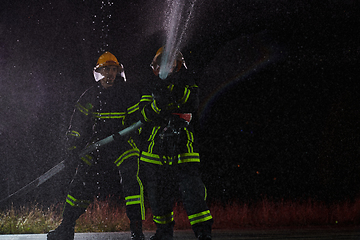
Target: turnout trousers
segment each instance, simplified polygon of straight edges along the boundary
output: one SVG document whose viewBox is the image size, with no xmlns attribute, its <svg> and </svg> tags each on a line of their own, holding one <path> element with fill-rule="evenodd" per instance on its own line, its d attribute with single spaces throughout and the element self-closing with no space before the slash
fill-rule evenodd
<svg viewBox="0 0 360 240">
<path fill-rule="evenodd" d="M 157 226 L 157 234 L 162 235 L 167 235 L 171 238 L 173 234 L 174 219 L 173 215 L 174 197 L 179 190 L 181 198 L 189 220 L 196 237 L 202 234 L 211 234 L 211 227 L 213 220 L 206 203 L 206 189 L 199 175 L 199 162 L 183 161 L 179 160 L 185 158 L 189 153 L 181 154 L 170 159 L 165 157 L 161 162 L 159 155 L 153 154 L 146 152 L 142 152 L 140 160 L 140 168 L 146 184 L 146 189 L 151 209 L 153 216 L 153 220 Z M 190 153 L 196 155 L 198 158 L 198 153 Z"/>
<path fill-rule="evenodd" d="M 94 199 L 98 187 L 96 181 L 99 170 L 97 166 L 101 164 L 113 164 L 119 169 L 126 205 L 126 212 L 131 224 L 140 222 L 140 228 L 141 226 L 141 221 L 145 219 L 145 214 L 143 194 L 143 186 L 139 176 L 139 151 L 137 148 L 133 148 L 124 152 L 120 155 L 115 153 L 110 154 L 106 154 L 106 149 L 97 154 L 96 158 L 97 160 L 91 163 L 91 160 L 82 162 L 79 166 L 75 175 L 70 185 L 70 189 L 67 196 L 63 214 L 63 222 L 75 222 L 86 209 Z"/>
</svg>

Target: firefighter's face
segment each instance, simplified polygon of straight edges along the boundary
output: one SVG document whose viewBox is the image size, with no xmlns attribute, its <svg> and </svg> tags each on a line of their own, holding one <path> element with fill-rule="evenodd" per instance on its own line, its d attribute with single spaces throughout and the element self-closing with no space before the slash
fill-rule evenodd
<svg viewBox="0 0 360 240">
<path fill-rule="evenodd" d="M 100 71 L 101 75 L 105 76 L 100 80 L 102 86 L 107 89 L 108 88 L 113 86 L 114 84 L 114 82 L 118 73 L 118 67 L 116 66 L 104 66 L 106 67 L 102 67 Z"/>
</svg>

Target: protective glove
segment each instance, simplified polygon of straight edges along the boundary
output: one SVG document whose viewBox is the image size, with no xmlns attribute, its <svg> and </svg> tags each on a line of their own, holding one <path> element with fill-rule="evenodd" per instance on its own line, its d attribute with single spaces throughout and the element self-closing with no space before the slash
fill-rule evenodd
<svg viewBox="0 0 360 240">
<path fill-rule="evenodd" d="M 188 126 L 188 122 L 184 119 L 177 115 L 173 114 L 169 114 L 167 118 L 171 123 L 172 126 L 177 129 L 183 128 Z"/>
<path fill-rule="evenodd" d="M 158 95 L 153 95 L 153 103 L 152 101 L 153 108 L 155 112 L 160 112 L 161 110 L 165 111 L 166 110 L 168 105 L 171 104 L 171 100 L 170 96 Z"/>
<path fill-rule="evenodd" d="M 93 164 L 94 160 L 94 155 L 92 152 L 87 154 L 84 155 L 86 156 L 80 156 L 81 149 L 80 151 L 79 148 L 74 147 L 69 149 L 68 150 L 68 157 L 66 162 L 64 163 L 66 164 L 70 167 L 77 167 L 79 163 L 84 163 L 90 166 Z"/>
<path fill-rule="evenodd" d="M 155 101 L 156 106 L 161 110 L 166 110 L 167 106 L 170 105 L 176 101 L 175 97 L 172 91 L 173 89 L 173 85 L 171 84 L 167 84 L 161 83 L 156 85 L 152 95 Z"/>
</svg>

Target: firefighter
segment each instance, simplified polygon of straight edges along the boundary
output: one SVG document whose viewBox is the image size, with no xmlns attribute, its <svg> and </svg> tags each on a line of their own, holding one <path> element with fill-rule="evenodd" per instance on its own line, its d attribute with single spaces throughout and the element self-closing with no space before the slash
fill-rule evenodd
<svg viewBox="0 0 360 240">
<path fill-rule="evenodd" d="M 66 134 L 69 153 L 72 157 L 70 161 L 79 161 L 80 163 L 71 184 L 66 200 L 61 224 L 54 230 L 47 234 L 47 239 L 51 240 L 74 239 L 74 231 L 76 220 L 81 216 L 92 201 L 98 189 L 97 176 L 104 165 L 110 168 L 119 168 L 126 204 L 126 212 L 130 221 L 131 239 L 136 240 L 143 240 L 144 236 L 142 232 L 142 220 L 144 220 L 143 187 L 138 175 L 139 157 L 139 151 L 133 138 L 119 139 L 98 150 L 79 159 L 79 152 L 91 144 L 121 130 L 129 125 L 128 120 L 129 116 L 138 109 L 137 95 L 126 81 L 124 69 L 115 56 L 109 52 L 105 52 L 99 58 L 93 72 L 97 84 L 86 90 L 77 102 L 72 116 L 69 128 Z"/>
<path fill-rule="evenodd" d="M 192 118 L 193 113 L 197 110 L 199 102 L 198 97 L 198 88 L 186 71 L 187 68 L 182 53 L 177 50 L 166 55 L 167 50 L 163 46 L 157 52 L 151 64 L 154 75 L 150 83 L 149 91 L 142 96 L 139 108 L 144 124 L 141 134 L 142 140 L 140 163 L 140 171 L 144 173 L 144 180 L 154 221 L 157 227 L 156 234 L 149 239 L 154 240 L 173 240 L 173 229 L 175 222 L 173 216 L 173 210 L 175 191 L 180 190 L 183 203 L 196 238 L 203 240 L 211 240 L 211 228 L 213 220 L 206 203 L 206 189 L 199 175 L 200 158 L 194 137 Z M 176 59 L 173 61 L 168 59 Z"/>
</svg>

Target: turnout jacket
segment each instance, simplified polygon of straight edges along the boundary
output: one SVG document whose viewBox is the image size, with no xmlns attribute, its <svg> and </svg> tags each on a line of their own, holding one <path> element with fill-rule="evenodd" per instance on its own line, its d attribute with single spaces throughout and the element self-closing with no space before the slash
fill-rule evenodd
<svg viewBox="0 0 360 240">
<path fill-rule="evenodd" d="M 198 87 L 192 79 L 181 71 L 164 80 L 157 78 L 153 80 L 145 93 L 143 94 L 139 105 L 139 109 L 144 122 L 146 122 L 141 132 L 142 144 L 142 152 L 140 160 L 151 163 L 161 165 L 166 164 L 171 165 L 176 163 L 193 162 L 200 162 L 199 154 L 195 144 L 193 129 L 193 122 L 191 119 L 198 108 L 199 103 L 198 94 Z"/>
<path fill-rule="evenodd" d="M 128 117 L 138 109 L 138 105 L 137 101 L 138 97 L 137 93 L 125 82 L 119 80 L 113 87 L 106 89 L 99 83 L 89 88 L 82 94 L 77 102 L 76 102 L 74 111 L 70 121 L 70 125 L 66 133 L 67 139 L 67 148 L 74 153 L 78 153 L 88 145 L 111 135 L 129 126 L 127 121 Z M 126 148 L 136 149 L 136 146 L 133 140 L 129 137 L 124 142 L 127 140 L 129 144 Z M 82 158 L 83 161 L 89 165 L 91 165 L 92 155 L 88 155 Z"/>
</svg>

